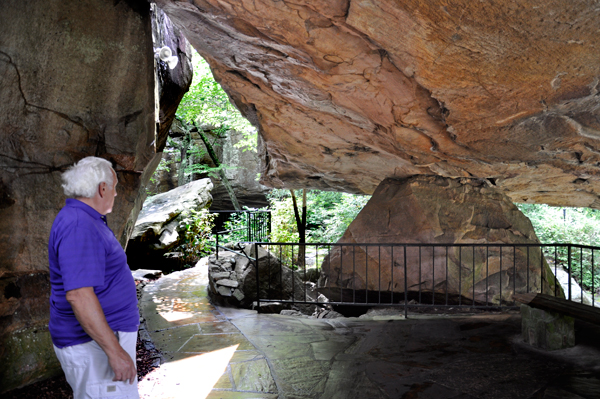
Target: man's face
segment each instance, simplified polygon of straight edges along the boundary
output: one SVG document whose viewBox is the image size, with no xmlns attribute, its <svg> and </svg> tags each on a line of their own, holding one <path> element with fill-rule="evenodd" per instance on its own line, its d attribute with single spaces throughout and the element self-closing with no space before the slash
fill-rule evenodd
<svg viewBox="0 0 600 399">
<path fill-rule="evenodd" d="M 114 200 L 117 195 L 116 186 L 118 182 L 115 172 L 113 170 L 113 184 L 111 185 L 103 183 L 101 184 L 102 196 L 101 200 L 102 210 L 101 214 L 105 215 L 111 212 L 113 208 L 114 204 Z"/>
</svg>

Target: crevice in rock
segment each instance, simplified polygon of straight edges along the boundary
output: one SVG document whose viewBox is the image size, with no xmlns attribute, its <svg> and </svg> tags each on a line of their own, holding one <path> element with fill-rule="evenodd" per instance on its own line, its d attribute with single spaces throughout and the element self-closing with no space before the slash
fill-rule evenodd
<svg viewBox="0 0 600 399">
<path fill-rule="evenodd" d="M 22 83 L 22 79 L 21 75 L 17 66 L 13 61 L 9 54 L 0 50 L 0 54 L 8 58 L 8 62 L 14 69 L 17 76 L 18 88 L 22 98 L 24 102 L 25 107 L 31 107 L 53 113 L 64 119 L 65 119 L 79 126 L 86 131 L 89 131 L 82 123 L 77 120 L 72 118 L 68 115 L 55 110 L 33 104 L 28 101 L 23 90 Z"/>
<path fill-rule="evenodd" d="M 15 298 L 21 298 L 21 291 L 19 286 L 17 286 L 14 282 L 10 282 L 6 287 L 4 291 L 4 295 L 6 299 Z"/>
<path fill-rule="evenodd" d="M 227 73 L 235 76 L 248 83 L 252 85 L 259 90 L 262 90 L 262 88 L 258 85 L 245 76 L 242 72 L 236 70 L 230 69 L 226 70 Z"/>
<path fill-rule="evenodd" d="M 18 175 L 39 174 L 52 173 L 56 171 L 64 171 L 71 164 L 65 165 L 53 166 L 34 161 L 28 161 L 24 160 L 5 154 L 0 153 L 0 158 L 4 158 L 13 161 L 24 165 L 19 166 L 11 165 L 6 164 L 0 165 L 4 170 L 8 171 L 9 169 L 20 170 L 29 170 L 29 173 L 20 174 Z M 14 171 L 11 173 L 15 173 Z"/>
<path fill-rule="evenodd" d="M 348 0 L 345 6 L 344 14 L 342 18 L 345 22 L 349 16 L 349 13 L 351 4 L 351 0 Z"/>
</svg>

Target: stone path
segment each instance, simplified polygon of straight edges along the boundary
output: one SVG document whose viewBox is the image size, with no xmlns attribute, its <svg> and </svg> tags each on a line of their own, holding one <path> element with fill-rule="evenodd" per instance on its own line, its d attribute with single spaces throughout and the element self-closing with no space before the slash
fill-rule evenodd
<svg viewBox="0 0 600 399">
<path fill-rule="evenodd" d="M 245 398 L 329 399 L 400 398 L 443 399 L 474 398 L 501 399 L 600 398 L 600 343 L 596 343 L 600 329 L 589 325 L 579 334 L 579 344 L 574 348 L 552 352 L 543 352 L 527 346 L 520 340 L 520 315 L 516 313 L 452 317 L 438 316 L 393 317 L 320 319 L 258 314 L 252 311 L 215 307 L 206 299 L 207 264 L 172 274 L 146 286 L 142 300 L 142 313 L 154 344 L 164 355 L 166 362 L 139 383 L 142 398 L 205 398 L 214 399 Z"/>
</svg>

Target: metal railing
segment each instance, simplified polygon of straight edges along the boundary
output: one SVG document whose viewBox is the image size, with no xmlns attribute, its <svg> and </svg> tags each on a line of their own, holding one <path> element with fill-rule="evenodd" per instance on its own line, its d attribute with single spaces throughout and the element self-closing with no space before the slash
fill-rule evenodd
<svg viewBox="0 0 600 399">
<path fill-rule="evenodd" d="M 231 229 L 219 230 L 220 227 L 216 227 L 213 232 L 215 239 L 215 254 L 218 259 L 219 249 L 230 250 L 222 245 L 225 237 L 234 236 L 226 242 L 237 242 L 235 243 L 264 241 L 269 239 L 271 232 L 271 212 L 263 210 L 245 210 L 241 211 L 231 210 L 223 210 L 221 211 L 210 211 L 218 215 L 219 218 L 224 218 L 215 226 L 222 226 L 233 218 L 238 217 L 238 227 Z"/>
<path fill-rule="evenodd" d="M 517 308 L 518 304 L 511 298 L 514 293 L 540 292 L 595 306 L 598 301 L 596 294 L 600 293 L 600 263 L 598 259 L 599 247 L 571 244 L 362 244 L 328 243 L 303 244 L 256 242 L 254 246 L 254 254 L 262 253 L 253 263 L 257 269 L 256 288 L 257 304 L 275 302 L 291 305 L 401 306 L 406 311 L 412 307 L 454 307 L 494 309 Z M 314 274 L 319 274 L 318 284 L 307 283 Z M 283 281 L 291 278 L 291 284 Z"/>
</svg>

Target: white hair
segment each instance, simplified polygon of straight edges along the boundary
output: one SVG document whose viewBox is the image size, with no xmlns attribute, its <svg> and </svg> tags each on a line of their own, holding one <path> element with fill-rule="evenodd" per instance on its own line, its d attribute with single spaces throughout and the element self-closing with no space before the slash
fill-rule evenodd
<svg viewBox="0 0 600 399">
<path fill-rule="evenodd" d="M 90 156 L 82 159 L 71 167 L 61 175 L 63 182 L 62 186 L 67 197 L 75 197 L 94 198 L 99 185 L 104 182 L 109 185 L 114 184 L 113 177 L 114 171 L 110 162 L 102 158 Z"/>
</svg>

